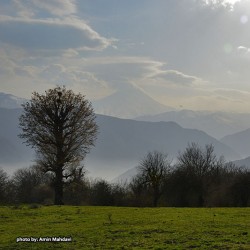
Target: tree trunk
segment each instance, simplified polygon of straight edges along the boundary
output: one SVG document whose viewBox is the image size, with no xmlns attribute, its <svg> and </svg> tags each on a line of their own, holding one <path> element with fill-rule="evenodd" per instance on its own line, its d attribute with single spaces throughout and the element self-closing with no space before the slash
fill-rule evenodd
<svg viewBox="0 0 250 250">
<path fill-rule="evenodd" d="M 63 202 L 63 178 L 62 171 L 60 168 L 60 170 L 56 172 L 56 174 L 54 186 L 54 190 L 55 194 L 54 199 L 54 204 L 57 205 L 61 205 L 65 204 Z"/>
<path fill-rule="evenodd" d="M 158 187 L 154 187 L 153 196 L 153 206 L 156 207 L 157 207 L 160 194 L 159 193 L 159 188 Z"/>
</svg>

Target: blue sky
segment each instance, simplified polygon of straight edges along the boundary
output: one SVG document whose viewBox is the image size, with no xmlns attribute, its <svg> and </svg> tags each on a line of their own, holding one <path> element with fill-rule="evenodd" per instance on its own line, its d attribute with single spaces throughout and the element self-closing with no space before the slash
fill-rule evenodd
<svg viewBox="0 0 250 250">
<path fill-rule="evenodd" d="M 0 8 L 0 91 L 13 94 L 22 97 L 29 98 L 33 91 L 41 92 L 58 84 L 64 85 L 76 91 L 84 93 L 88 99 L 93 100 L 107 96 L 118 90 L 124 90 L 132 86 L 138 88 L 159 102 L 177 108 L 183 108 L 197 110 L 217 110 L 243 112 L 248 112 L 250 105 L 250 19 L 250 0 L 237 1 L 169 0 L 94 0 L 1 0 Z"/>
</svg>

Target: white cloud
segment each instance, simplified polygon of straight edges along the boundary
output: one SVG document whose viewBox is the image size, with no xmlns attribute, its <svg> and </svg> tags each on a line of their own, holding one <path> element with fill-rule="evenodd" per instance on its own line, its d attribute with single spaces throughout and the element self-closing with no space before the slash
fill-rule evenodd
<svg viewBox="0 0 250 250">
<path fill-rule="evenodd" d="M 158 100 L 167 105 L 170 105 L 174 107 L 183 109 L 202 110 L 220 111 L 233 112 L 245 112 L 250 113 L 248 108 L 249 104 L 250 92 L 244 91 L 240 91 L 232 89 L 212 89 L 206 88 L 202 89 L 196 88 L 188 89 L 184 92 L 177 89 L 171 88 L 164 92 L 162 89 L 152 88 L 151 90 L 153 94 L 158 96 Z"/>
<path fill-rule="evenodd" d="M 250 92 L 250 91 L 234 89 L 227 88 L 229 89 L 223 88 L 225 89 L 221 88 L 218 88 L 213 90 L 213 92 L 216 94 L 218 94 L 222 96 L 225 96 L 232 99 L 240 101 L 241 100 L 245 100 L 245 102 L 248 98 L 249 100 Z"/>
<path fill-rule="evenodd" d="M 65 57 L 70 57 L 68 58 L 76 57 L 80 54 L 79 53 L 76 49 L 69 49 L 65 50 L 62 56 Z"/>
<path fill-rule="evenodd" d="M 81 84 L 81 83 L 86 86 L 94 88 L 99 88 L 99 90 L 102 88 L 108 88 L 108 86 L 105 81 L 103 81 L 99 79 L 93 74 L 84 70 L 84 68 L 76 65 L 69 67 L 66 66 L 58 63 L 59 64 L 51 64 L 42 68 L 39 74 L 41 78 L 54 83 L 60 83 L 70 85 L 74 83 L 78 83 Z"/>
<path fill-rule="evenodd" d="M 77 11 L 76 4 L 75 0 L 36 0 L 32 0 L 32 2 L 34 6 L 42 9 L 45 10 L 53 15 L 55 15 L 59 16 L 75 14 Z"/>
<path fill-rule="evenodd" d="M 217 5 L 217 9 L 203 1 L 191 0 L 147 1 L 106 1 L 101 4 L 97 1 L 89 0 L 5 0 L 0 3 L 0 57 L 1 90 L 20 91 L 27 92 L 42 89 L 47 86 L 63 83 L 77 91 L 80 90 L 94 98 L 105 96 L 117 89 L 122 90 L 131 84 L 135 84 L 158 100 L 168 105 L 177 107 L 181 104 L 187 108 L 218 108 L 237 108 L 241 109 L 250 105 L 248 95 L 224 89 L 250 90 L 249 82 L 250 74 L 249 68 L 250 56 L 250 37 L 249 33 L 250 23 L 247 19 L 250 15 L 250 1 L 240 1 L 234 5 L 233 12 L 223 5 Z M 118 43 L 111 37 L 120 38 Z"/>
<path fill-rule="evenodd" d="M 203 108 L 214 110 L 223 111 L 244 112 L 248 112 L 249 114 L 249 107 L 248 109 L 249 104 L 250 92 L 246 91 L 236 90 L 238 89 L 217 88 L 219 89 L 208 90 L 204 92 L 199 95 L 191 97 L 193 101 L 194 99 L 197 106 L 200 109 L 205 109 Z M 212 103 L 212 108 L 211 106 Z M 210 107 L 208 108 L 205 107 Z"/>
<path fill-rule="evenodd" d="M 247 54 L 245 53 L 250 53 L 250 48 L 248 48 L 244 46 L 238 46 L 237 49 L 240 53 Z"/>
<path fill-rule="evenodd" d="M 70 49 L 89 50 L 101 50 L 112 44 L 113 40 L 105 38 L 100 35 L 95 31 L 83 20 L 75 18 L 67 18 L 63 20 L 59 19 L 30 19 L 16 18 L 5 16 L 0 16 L 0 41 L 6 44 L 10 44 L 14 46 L 23 48 L 27 50 L 66 50 Z"/>
<path fill-rule="evenodd" d="M 13 13 L 16 17 L 16 15 L 20 17 L 26 18 L 30 18 L 34 16 L 35 14 L 35 10 L 28 4 L 27 0 L 22 1 L 16 0 L 10 0 L 9 3 L 10 9 L 11 7 L 14 11 L 15 9 L 15 13 Z M 7 12 L 6 13 L 3 12 L 5 15 Z"/>
<path fill-rule="evenodd" d="M 198 77 L 185 74 L 181 71 L 168 69 L 166 64 L 160 61 L 158 61 L 145 57 L 127 57 L 118 56 L 116 57 L 102 57 L 83 59 L 76 60 L 74 59 L 64 59 L 64 64 L 70 66 L 74 60 L 74 63 L 80 67 L 80 64 L 84 70 L 91 73 L 97 78 L 105 81 L 109 88 L 114 91 L 125 91 L 131 88 L 131 85 L 135 86 L 155 99 L 159 100 L 169 106 L 173 106 L 178 107 L 178 104 L 176 103 L 177 97 L 185 93 L 183 98 L 187 98 L 196 93 L 196 88 L 200 88 L 204 85 L 205 81 Z M 165 101 L 172 99 L 171 103 Z M 169 96 L 170 92 L 173 96 Z"/>
<path fill-rule="evenodd" d="M 96 77 L 93 73 L 85 71 L 82 67 L 76 65 L 69 67 L 59 63 L 49 63 L 50 59 L 43 63 L 45 64 L 34 66 L 30 65 L 27 59 L 26 64 L 28 65 L 24 65 L 24 62 L 19 63 L 4 57 L 0 56 L 1 91 L 10 93 L 27 98 L 35 90 L 43 91 L 57 85 L 65 85 L 77 92 L 81 92 L 90 99 L 94 99 L 103 97 L 112 93 L 113 89 L 109 87 L 105 81 Z"/>
<path fill-rule="evenodd" d="M 161 66 L 164 65 L 162 62 L 156 61 L 149 58 L 143 57 L 116 56 L 112 57 L 104 57 L 90 58 L 86 60 L 80 62 L 88 71 L 93 72 L 101 78 L 113 85 L 114 87 L 119 85 L 122 81 L 122 85 L 126 84 L 126 82 L 130 82 L 143 78 L 148 77 L 146 76 L 159 73 Z"/>
<path fill-rule="evenodd" d="M 23 1 L 17 0 L 9 0 L 2 3 L 1 4 L 0 14 L 5 14 L 7 13 L 12 16 L 18 17 L 29 18 L 36 16 L 44 16 L 46 13 L 46 16 L 57 16 L 59 17 L 72 15 L 77 13 L 77 5 L 75 0 L 21 0 Z"/>
<path fill-rule="evenodd" d="M 235 3 L 242 1 L 240 0 L 205 0 L 203 1 L 209 5 L 216 7 L 216 6 L 219 7 L 221 5 L 227 6 L 232 9 L 233 9 L 234 4 L 237 4 Z"/>
<path fill-rule="evenodd" d="M 177 70 L 163 70 L 165 71 L 161 71 L 158 73 L 150 76 L 150 78 L 154 79 L 155 81 L 164 82 L 165 82 L 165 84 L 179 85 L 183 86 L 190 87 L 197 85 L 199 85 L 203 82 L 205 82 L 202 79 L 195 76 L 191 76 Z"/>
</svg>

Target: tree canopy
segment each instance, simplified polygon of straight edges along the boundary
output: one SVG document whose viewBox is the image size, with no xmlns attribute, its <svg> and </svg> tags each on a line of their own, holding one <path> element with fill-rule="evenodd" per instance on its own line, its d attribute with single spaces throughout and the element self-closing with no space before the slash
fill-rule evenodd
<svg viewBox="0 0 250 250">
<path fill-rule="evenodd" d="M 44 172 L 52 172 L 55 176 L 54 186 L 55 188 L 55 204 L 63 204 L 63 179 L 71 176 L 73 169 L 77 168 L 86 155 L 94 144 L 96 138 L 98 127 L 95 121 L 95 115 L 91 103 L 81 94 L 75 94 L 72 90 L 68 90 L 64 87 L 58 87 L 45 91 L 45 95 L 34 92 L 30 101 L 22 105 L 24 110 L 23 114 L 20 116 L 19 123 L 22 130 L 20 137 L 24 139 L 27 145 L 32 146 L 35 150 L 37 154 L 37 162 Z"/>
</svg>

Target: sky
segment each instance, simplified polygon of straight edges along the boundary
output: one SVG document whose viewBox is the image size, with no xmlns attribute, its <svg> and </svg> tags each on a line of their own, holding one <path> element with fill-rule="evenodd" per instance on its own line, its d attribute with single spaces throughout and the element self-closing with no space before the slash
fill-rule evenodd
<svg viewBox="0 0 250 250">
<path fill-rule="evenodd" d="M 42 92 L 57 85 L 63 85 L 77 92 L 83 93 L 87 99 L 94 101 L 112 94 L 119 90 L 124 91 L 132 86 L 142 91 L 160 103 L 179 109 L 206 110 L 216 110 L 240 112 L 250 112 L 250 0 L 227 1 L 203 0 L 95 0 L 0 0 L 0 92 L 8 93 L 21 97 L 30 98 L 32 91 Z"/>
</svg>

